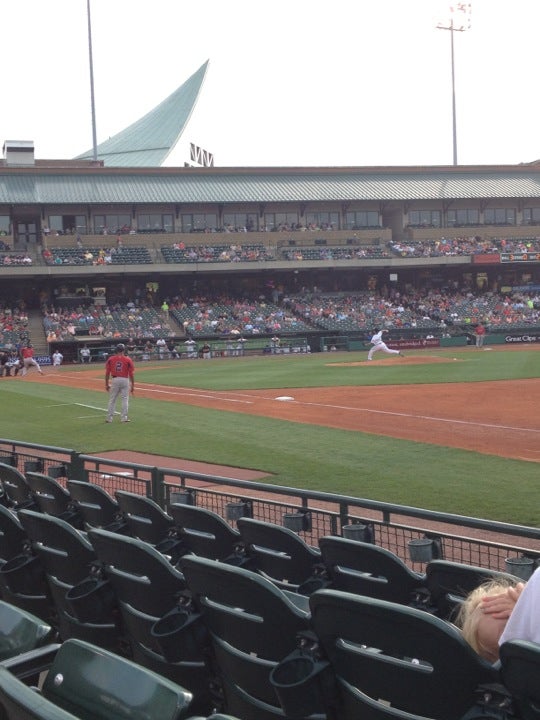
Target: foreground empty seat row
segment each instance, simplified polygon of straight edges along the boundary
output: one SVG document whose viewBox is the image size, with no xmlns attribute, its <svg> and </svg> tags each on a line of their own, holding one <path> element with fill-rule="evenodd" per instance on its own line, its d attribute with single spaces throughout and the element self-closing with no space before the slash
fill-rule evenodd
<svg viewBox="0 0 540 720">
<path fill-rule="evenodd" d="M 501 682 L 496 670 L 473 652 L 455 627 L 427 612 L 395 603 L 332 589 L 317 590 L 308 597 L 279 586 L 263 574 L 227 563 L 190 554 L 182 556 L 175 565 L 149 542 L 101 529 L 90 529 L 87 536 L 60 519 L 30 510 L 19 510 L 20 524 L 27 530 L 37 557 L 42 559 L 49 593 L 64 639 L 81 638 L 108 648 L 114 639 L 116 655 L 121 655 L 187 689 L 193 696 L 189 709 L 206 717 L 215 707 L 244 720 L 293 717 L 336 718 L 363 717 L 375 701 L 375 718 L 388 703 L 407 712 L 436 718 L 457 717 L 473 703 L 478 685 Z M 94 571 L 78 580 L 89 568 Z"/>
<path fill-rule="evenodd" d="M 22 667 L 30 667 L 33 660 L 39 663 L 40 655 L 28 653 L 23 657 L 19 656 L 0 664 L 0 716 L 6 720 L 112 720 L 116 718 L 129 718 L 133 720 L 203 720 L 194 716 L 191 710 L 192 696 L 189 691 L 159 675 L 143 668 L 132 662 L 82 641 L 68 640 L 52 652 L 52 662 L 40 689 L 24 682 L 19 676 Z M 232 716 L 214 715 L 214 720 L 235 720 Z"/>
<path fill-rule="evenodd" d="M 307 594 L 320 587 L 330 587 L 406 604 L 421 605 L 442 617 L 451 617 L 460 599 L 484 580 L 500 574 L 486 569 L 438 561 L 429 562 L 425 573 L 414 572 L 393 553 L 375 545 L 333 536 L 320 538 L 316 548 L 309 546 L 293 531 L 275 524 L 244 517 L 237 520 L 235 529 L 219 515 L 203 508 L 179 504 L 170 505 L 169 514 L 152 500 L 136 493 L 117 491 L 114 498 L 97 485 L 68 479 L 66 490 L 55 480 L 39 473 L 29 472 L 26 478 L 9 466 L 0 466 L 0 474 L 6 487 L 29 488 L 20 494 L 15 509 L 31 508 L 63 519 L 78 528 L 102 527 L 143 540 L 153 545 L 175 562 L 184 554 L 191 553 L 255 569 L 281 587 Z M 6 560 L 13 556 L 11 545 L 6 545 L 7 550 L 0 549 L 0 557 Z"/>
</svg>

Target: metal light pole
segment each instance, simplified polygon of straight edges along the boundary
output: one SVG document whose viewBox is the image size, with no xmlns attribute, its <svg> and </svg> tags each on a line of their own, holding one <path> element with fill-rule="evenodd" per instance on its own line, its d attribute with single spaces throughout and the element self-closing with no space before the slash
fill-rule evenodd
<svg viewBox="0 0 540 720">
<path fill-rule="evenodd" d="M 90 81 L 91 103 L 92 128 L 93 146 L 93 160 L 97 161 L 98 157 L 97 150 L 97 142 L 96 119 L 95 108 L 94 85 L 93 63 L 92 42 L 91 21 L 90 0 L 87 0 L 87 10 L 88 32 L 89 65 L 90 71 Z"/>
<path fill-rule="evenodd" d="M 463 32 L 470 28 L 470 21 L 471 7 L 470 3 L 458 3 L 450 8 L 450 20 L 438 23 L 437 29 L 450 31 L 451 59 L 452 106 L 452 126 L 453 148 L 453 165 L 458 165 L 457 148 L 457 126 L 456 103 L 455 80 L 454 37 L 454 32 Z"/>
</svg>

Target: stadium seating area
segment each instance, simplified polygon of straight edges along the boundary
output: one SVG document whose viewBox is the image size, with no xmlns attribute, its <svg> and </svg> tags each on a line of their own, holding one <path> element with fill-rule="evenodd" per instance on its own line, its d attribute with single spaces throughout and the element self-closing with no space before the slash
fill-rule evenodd
<svg viewBox="0 0 540 720">
<path fill-rule="evenodd" d="M 169 312 L 186 334 L 193 337 L 208 335 L 252 335 L 268 333 L 297 334 L 311 329 L 311 325 L 307 323 L 297 314 L 279 305 L 254 299 L 237 300 L 231 297 L 222 296 L 211 299 L 200 297 L 193 298 L 188 302 L 172 302 Z"/>
<path fill-rule="evenodd" d="M 145 303 L 137 305 L 133 302 L 124 305 L 79 307 L 67 310 L 45 307 L 43 311 L 44 330 L 50 342 L 70 340 L 74 335 L 86 335 L 111 339 L 116 338 L 151 339 L 188 336 L 193 337 L 253 336 L 270 334 L 297 335 L 323 329 L 332 332 L 367 332 L 378 326 L 396 330 L 416 330 L 422 334 L 443 335 L 455 328 L 464 328 L 483 322 L 490 331 L 504 330 L 512 326 L 535 326 L 540 324 L 540 293 L 518 293 L 511 296 L 490 292 L 475 294 L 471 292 L 446 289 L 441 291 L 417 292 L 412 290 L 408 293 L 367 291 L 350 293 L 305 292 L 284 297 L 278 304 L 260 300 L 219 295 L 195 296 L 185 300 L 174 298 L 169 305 L 169 322 L 157 310 Z M 15 330 L 9 318 L 4 318 L 4 341 L 15 342 L 24 329 L 18 317 Z"/>
<path fill-rule="evenodd" d="M 134 302 L 125 305 L 78 307 L 74 309 L 62 310 L 47 307 L 43 309 L 43 322 L 44 330 L 50 342 L 70 340 L 74 335 L 101 337 L 106 339 L 123 338 L 166 338 L 171 335 L 171 331 L 161 314 L 154 308 L 145 304 L 137 307 Z"/>
<path fill-rule="evenodd" d="M 276 303 L 242 296 L 238 298 L 227 295 L 197 295 L 184 299 L 177 297 L 170 301 L 168 317 L 147 302 L 138 300 L 123 304 L 79 306 L 66 308 L 44 305 L 42 309 L 43 330 L 47 342 L 69 342 L 78 337 L 108 340 L 132 338 L 141 352 L 144 344 L 162 338 L 252 338 L 276 335 L 282 337 L 307 335 L 319 331 L 343 334 L 351 333 L 368 335 L 374 327 L 438 337 L 466 333 L 478 323 L 484 324 L 490 333 L 505 332 L 512 328 L 534 328 L 540 326 L 540 292 L 516 292 L 510 295 L 490 291 L 476 292 L 446 287 L 422 292 L 411 289 L 402 293 L 390 289 L 342 293 L 323 292 L 317 289 L 283 296 Z M 16 349 L 30 340 L 28 317 L 23 307 L 10 307 L 5 302 L 0 309 L 0 349 Z"/>
<path fill-rule="evenodd" d="M 290 310 L 315 326 L 334 331 L 349 331 L 360 328 L 369 328 L 377 326 L 396 329 L 405 328 L 416 328 L 420 330 L 443 332 L 453 326 L 468 326 L 481 322 L 493 330 L 514 325 L 536 325 L 540 320 L 540 295 L 536 293 L 529 294 L 523 293 L 510 298 L 498 293 L 486 293 L 479 295 L 468 292 L 446 290 L 440 291 L 380 294 L 372 292 L 348 293 L 313 293 L 285 298 L 284 303 Z"/>
<path fill-rule="evenodd" d="M 379 259 L 390 258 L 392 255 L 386 248 L 377 246 L 363 246 L 359 247 L 345 246 L 338 246 L 334 247 L 325 245 L 323 246 L 304 246 L 293 248 L 281 249 L 282 258 L 289 261 L 322 260 L 341 260 L 364 259 Z"/>
<path fill-rule="evenodd" d="M 361 540 L 333 535 L 320 536 L 316 548 L 309 545 L 292 529 L 232 512 L 228 520 L 203 507 L 173 502 L 166 511 L 148 497 L 120 490 L 110 497 L 100 486 L 36 472 L 37 463 L 25 463 L 24 469 L 0 462 L 0 482 L 5 503 L 0 508 L 0 714 L 8 720 L 27 718 L 105 718 L 220 720 L 355 720 L 366 717 L 388 720 L 404 717 L 443 719 L 487 717 L 501 720 L 537 718 L 540 647 L 524 640 L 503 645 L 500 665 L 492 665 L 474 652 L 452 621 L 468 592 L 493 576 L 515 582 L 517 578 L 483 568 L 437 559 L 426 561 L 423 571 L 413 571 L 392 552 L 373 543 L 373 537 Z M 40 672 L 50 669 L 39 693 L 34 687 Z"/>
<path fill-rule="evenodd" d="M 470 289 L 444 288 L 423 291 L 410 290 L 401 293 L 392 288 L 357 292 L 323 292 L 317 288 L 290 295 L 282 295 L 274 302 L 248 297 L 246 293 L 236 297 L 211 293 L 170 299 L 168 317 L 148 302 L 139 300 L 109 305 L 80 305 L 69 308 L 44 304 L 42 308 L 43 331 L 47 342 L 69 342 L 82 337 L 107 341 L 132 339 L 141 353 L 145 344 L 159 339 L 206 338 L 262 338 L 277 335 L 281 337 L 309 335 L 318 331 L 343 334 L 362 333 L 367 337 L 374 327 L 383 327 L 395 332 L 402 330 L 423 337 L 430 335 L 437 337 L 466 333 L 478 323 L 484 324 L 490 333 L 501 333 L 513 328 L 537 328 L 540 324 L 540 292 L 515 292 L 510 295 L 491 291 L 474 292 Z M 4 302 L 0 310 L 0 349 L 16 349 L 30 340 L 28 317 L 23 307 L 11 307 Z"/>
<path fill-rule="evenodd" d="M 32 258 L 29 254 L 25 253 L 0 252 L 0 267 L 5 266 L 9 267 L 18 266 L 28 266 L 33 264 Z"/>
<path fill-rule="evenodd" d="M 153 263 L 148 247 L 144 246 L 131 247 L 90 247 L 86 248 L 72 247 L 59 247 L 45 248 L 42 253 L 45 263 L 49 265 L 69 265 L 76 266 L 109 265 L 142 264 L 149 264 Z"/>
<path fill-rule="evenodd" d="M 531 252 L 536 253 L 540 251 L 540 241 L 537 237 L 517 239 L 493 238 L 489 240 L 483 240 L 479 237 L 473 236 L 469 237 L 457 237 L 432 240 L 421 240 L 402 242 L 390 242 L 388 246 L 395 257 L 433 257 L 468 256 L 506 252 L 516 254 Z"/>
<path fill-rule="evenodd" d="M 227 262 L 265 262 L 275 259 L 266 247 L 261 244 L 226 245 L 222 244 L 198 246 L 194 245 L 186 245 L 181 242 L 170 246 L 161 246 L 161 252 L 166 263 L 204 263 Z"/>
<path fill-rule="evenodd" d="M 21 343 L 29 341 L 28 322 L 28 317 L 24 309 L 17 307 L 13 308 L 4 304 L 0 304 L 0 347 L 8 349 L 18 347 Z"/>
<path fill-rule="evenodd" d="M 332 244 L 332 240 L 324 238 L 309 244 L 309 237 L 302 236 L 302 242 L 292 238 L 287 244 L 276 247 L 275 243 L 238 243 L 210 242 L 195 244 L 182 240 L 167 244 L 144 243 L 140 238 L 137 245 L 133 244 L 135 236 L 127 236 L 125 243 L 119 234 L 116 245 L 110 246 L 93 245 L 86 247 L 80 242 L 75 246 L 64 244 L 44 248 L 42 252 L 43 261 L 48 265 L 68 265 L 79 266 L 133 264 L 151 264 L 159 261 L 159 256 L 167 264 L 235 263 L 242 262 L 252 263 L 282 260 L 291 262 L 304 261 L 419 258 L 427 258 L 460 256 L 467 257 L 483 254 L 505 253 L 519 254 L 540 252 L 540 239 L 535 237 L 482 239 L 478 236 L 458 236 L 439 239 L 410 239 L 403 241 L 391 241 L 386 244 L 364 244 L 353 238 Z M 30 265 L 34 260 L 26 253 L 0 252 L 0 265 Z M 96 243 L 96 237 L 91 237 L 91 242 Z"/>
</svg>

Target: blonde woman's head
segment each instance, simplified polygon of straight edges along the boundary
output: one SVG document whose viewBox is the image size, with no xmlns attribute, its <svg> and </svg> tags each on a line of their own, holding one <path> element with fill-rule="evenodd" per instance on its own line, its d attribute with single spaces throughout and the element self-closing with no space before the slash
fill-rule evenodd
<svg viewBox="0 0 540 720">
<path fill-rule="evenodd" d="M 483 598 L 504 593 L 509 587 L 514 586 L 512 582 L 498 579 L 484 583 L 472 591 L 467 597 L 461 606 L 456 622 L 461 629 L 464 638 L 479 655 L 490 662 L 496 662 L 499 658 L 499 639 L 508 620 L 493 617 L 493 615 L 485 613 L 482 607 Z"/>
</svg>

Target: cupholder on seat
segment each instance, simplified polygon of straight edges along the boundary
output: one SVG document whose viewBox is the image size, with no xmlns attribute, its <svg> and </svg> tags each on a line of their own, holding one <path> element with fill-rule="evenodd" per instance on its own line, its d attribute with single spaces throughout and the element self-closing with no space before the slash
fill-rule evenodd
<svg viewBox="0 0 540 720">
<path fill-rule="evenodd" d="M 152 627 L 151 632 L 167 661 L 173 663 L 185 661 L 193 661 L 201 659 L 203 649 L 206 644 L 207 634 L 207 629 L 200 614 L 192 612 L 187 608 L 178 606 L 156 621 Z"/>
<path fill-rule="evenodd" d="M 334 674 L 328 661 L 318 659 L 298 649 L 275 666 L 270 675 L 270 680 L 278 698 L 285 715 L 289 718 L 304 718 L 317 713 L 323 713 L 326 706 L 326 698 L 334 683 Z"/>
<path fill-rule="evenodd" d="M 68 590 L 65 597 L 68 604 L 77 620 L 84 623 L 96 623 L 100 624 L 108 622 L 113 622 L 113 611 L 116 605 L 115 595 L 109 581 L 98 578 L 89 577 L 79 583 Z"/>
</svg>

